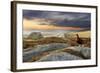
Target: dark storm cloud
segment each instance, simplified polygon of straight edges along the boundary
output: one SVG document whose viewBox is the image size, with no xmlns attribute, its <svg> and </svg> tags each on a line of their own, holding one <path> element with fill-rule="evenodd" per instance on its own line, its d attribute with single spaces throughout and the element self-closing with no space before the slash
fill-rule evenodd
<svg viewBox="0 0 100 73">
<path fill-rule="evenodd" d="M 51 25 L 68 27 L 66 26 L 74 27 L 87 28 L 85 29 L 90 28 L 91 22 L 91 14 L 90 13 L 86 13 L 72 12 L 65 12 L 51 11 L 43 11 L 29 10 L 23 10 L 23 17 L 29 19 L 38 18 L 42 18 L 48 20 L 52 20 L 52 24 Z"/>
</svg>

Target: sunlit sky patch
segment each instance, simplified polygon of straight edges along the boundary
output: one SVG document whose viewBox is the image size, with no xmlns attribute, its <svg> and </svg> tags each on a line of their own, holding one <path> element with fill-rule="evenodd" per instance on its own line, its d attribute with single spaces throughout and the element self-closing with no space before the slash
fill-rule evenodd
<svg viewBox="0 0 100 73">
<path fill-rule="evenodd" d="M 91 15 L 90 13 L 86 13 L 72 12 L 65 12 L 51 11 L 43 11 L 29 10 L 23 10 L 23 24 L 24 30 L 33 30 L 31 29 L 35 30 L 33 29 L 46 30 L 90 30 L 91 22 Z"/>
</svg>

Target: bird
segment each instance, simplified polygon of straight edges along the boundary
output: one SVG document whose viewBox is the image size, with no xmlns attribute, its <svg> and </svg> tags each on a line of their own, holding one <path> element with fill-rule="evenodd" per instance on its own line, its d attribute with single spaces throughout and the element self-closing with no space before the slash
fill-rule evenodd
<svg viewBox="0 0 100 73">
<path fill-rule="evenodd" d="M 82 46 L 83 44 L 83 40 L 78 36 L 80 35 L 76 34 L 77 38 L 76 42 L 80 45 L 78 46 Z"/>
</svg>

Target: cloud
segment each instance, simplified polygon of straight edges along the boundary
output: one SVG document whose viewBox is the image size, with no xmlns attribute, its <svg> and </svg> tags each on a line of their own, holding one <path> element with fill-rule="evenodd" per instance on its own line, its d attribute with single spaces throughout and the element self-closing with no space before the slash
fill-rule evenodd
<svg viewBox="0 0 100 73">
<path fill-rule="evenodd" d="M 64 27 L 78 27 L 83 28 L 90 29 L 91 23 L 91 14 L 90 13 L 86 13 L 72 12 L 65 12 L 51 11 L 43 11 L 29 10 L 23 10 L 23 17 L 29 20 L 33 20 L 39 24 L 40 25 L 50 25 Z"/>
<path fill-rule="evenodd" d="M 65 20 L 66 19 L 66 20 L 77 20 L 77 19 L 81 19 L 82 20 L 83 19 L 84 20 L 84 17 L 86 19 L 88 18 L 89 21 L 90 15 L 89 13 L 79 13 L 79 12 L 36 11 L 36 10 L 34 11 L 34 10 L 23 10 L 23 15 L 24 17 L 29 17 L 32 18 L 32 17 L 38 17 L 38 18 L 47 18 L 47 19 L 58 19 L 58 20 Z M 88 17 L 86 18 L 86 17 Z"/>
<path fill-rule="evenodd" d="M 51 24 L 51 25 L 41 25 L 41 22 L 38 22 L 42 20 L 38 19 L 32 20 L 23 19 L 23 29 L 26 30 L 35 30 L 33 29 L 42 30 L 83 30 L 85 28 L 75 27 L 66 27 L 56 26 Z M 47 23 L 45 24 L 50 24 L 50 23 L 45 22 Z M 43 23 L 44 23 L 44 22 L 43 21 Z"/>
</svg>

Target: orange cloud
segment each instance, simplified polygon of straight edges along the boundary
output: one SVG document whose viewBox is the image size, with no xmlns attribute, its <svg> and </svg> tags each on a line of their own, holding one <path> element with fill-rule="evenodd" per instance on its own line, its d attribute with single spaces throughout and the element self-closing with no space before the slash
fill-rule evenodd
<svg viewBox="0 0 100 73">
<path fill-rule="evenodd" d="M 58 30 L 58 29 L 62 30 L 60 29 L 65 30 L 81 30 L 83 28 L 75 27 L 63 27 L 51 25 L 41 25 L 41 21 L 39 19 L 39 21 L 35 19 L 36 20 L 31 20 L 23 19 L 23 26 L 24 30 L 30 30 L 34 29 L 41 30 Z M 51 23 L 47 22 L 45 23 L 49 24 Z"/>
</svg>

